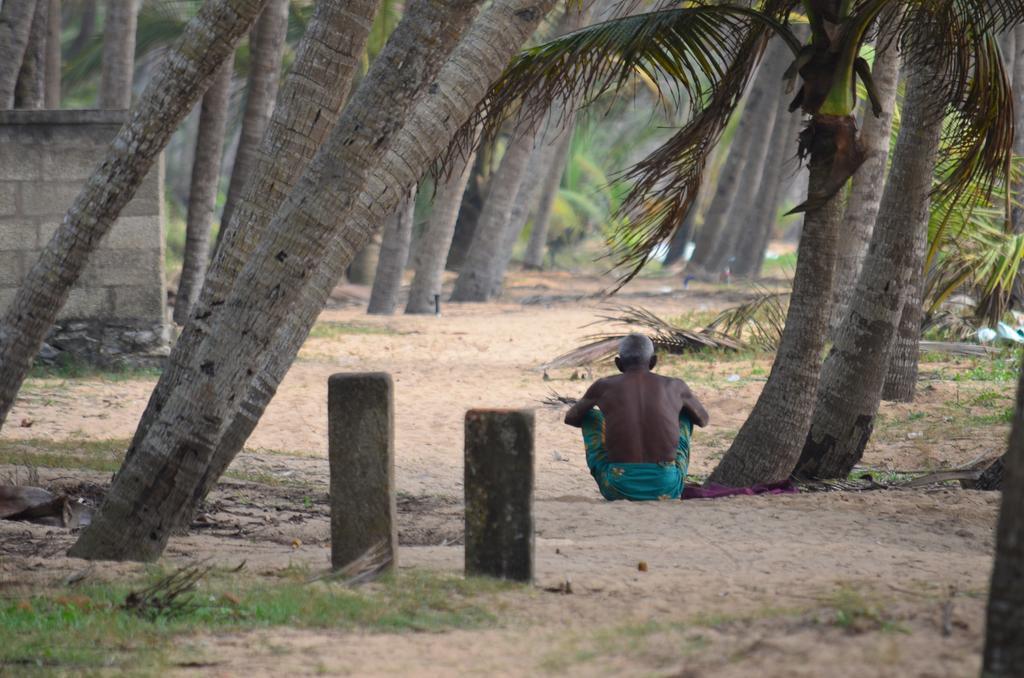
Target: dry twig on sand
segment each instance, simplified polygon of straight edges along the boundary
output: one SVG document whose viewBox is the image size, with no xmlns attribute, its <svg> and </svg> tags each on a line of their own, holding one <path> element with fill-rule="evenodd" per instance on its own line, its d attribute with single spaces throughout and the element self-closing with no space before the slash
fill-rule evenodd
<svg viewBox="0 0 1024 678">
<path fill-rule="evenodd" d="M 129 592 L 121 608 L 149 618 L 178 615 L 194 610 L 197 606 L 190 597 L 182 598 L 182 594 L 191 592 L 199 581 L 212 570 L 212 566 L 201 564 L 183 567 L 142 590 Z"/>
</svg>

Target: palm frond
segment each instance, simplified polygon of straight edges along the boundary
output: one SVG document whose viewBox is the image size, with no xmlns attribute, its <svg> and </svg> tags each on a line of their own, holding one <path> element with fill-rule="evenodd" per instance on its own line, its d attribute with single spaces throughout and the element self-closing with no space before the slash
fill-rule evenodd
<svg viewBox="0 0 1024 678">
<path fill-rule="evenodd" d="M 708 328 L 742 341 L 768 352 L 775 352 L 780 342 L 787 314 L 790 292 L 773 292 L 765 288 L 760 288 L 757 297 L 751 301 L 723 311 L 709 324 Z"/>
</svg>

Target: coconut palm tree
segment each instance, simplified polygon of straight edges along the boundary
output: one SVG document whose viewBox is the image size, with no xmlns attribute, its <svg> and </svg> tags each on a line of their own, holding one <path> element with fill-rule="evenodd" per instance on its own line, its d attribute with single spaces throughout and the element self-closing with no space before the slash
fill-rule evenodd
<svg viewBox="0 0 1024 678">
<path fill-rule="evenodd" d="M 0 323 L 0 427 L 6 417 L 46 334 L 86 265 L 90 256 L 142 182 L 177 127 L 199 98 L 217 69 L 233 51 L 238 41 L 248 30 L 262 8 L 264 0 L 214 0 L 205 4 L 167 55 L 108 149 L 104 158 L 67 212 L 62 223 L 27 275 Z"/>
<path fill-rule="evenodd" d="M 234 62 L 234 58 L 228 58 L 218 71 L 202 99 L 191 178 L 186 227 L 185 255 L 173 313 L 174 322 L 184 324 L 199 293 L 207 268 L 209 257 L 209 241 L 218 190 Z"/>
<path fill-rule="evenodd" d="M 551 217 L 555 202 L 569 158 L 569 150 L 571 145 L 573 126 L 569 124 L 554 141 L 549 154 L 550 162 L 540 181 L 539 191 L 533 216 L 529 239 L 524 256 L 523 264 L 526 269 L 542 270 L 546 250 Z"/>
<path fill-rule="evenodd" d="M 45 64 L 45 95 L 44 104 L 47 109 L 60 109 L 61 91 L 62 50 L 61 42 L 62 24 L 62 5 L 61 0 L 49 0 Z"/>
<path fill-rule="evenodd" d="M 769 35 L 781 35 L 796 57 L 787 75 L 802 79 L 792 107 L 810 116 L 798 146 L 809 167 L 808 200 L 797 208 L 805 214 L 788 317 L 772 372 L 751 414 L 710 480 L 731 486 L 786 479 L 796 465 L 810 422 L 826 334 L 842 208 L 839 192 L 865 159 L 854 116 L 857 77 L 865 83 L 875 115 L 880 107 L 871 82 L 870 67 L 858 55 L 876 19 L 893 23 L 901 51 L 927 44 L 923 58 L 936 67 L 935 107 L 949 109 L 957 142 L 949 159 L 954 168 L 939 191 L 954 194 L 978 175 L 992 179 L 1008 165 L 1011 133 L 1005 116 L 990 118 L 993 96 L 1006 104 L 1002 66 L 986 59 L 984 35 L 1024 21 L 1024 4 L 1011 0 L 769 0 L 753 8 L 723 2 L 661 10 L 602 23 L 526 51 L 510 67 L 482 105 L 479 120 L 486 116 L 484 138 L 492 137 L 513 111 L 518 110 L 521 124 L 544 113 L 551 101 L 585 92 L 588 98 L 622 85 L 638 71 L 672 91 L 689 107 L 692 119 L 658 150 L 622 175 L 634 184 L 623 205 L 634 217 L 610 242 L 626 269 L 621 282 L 629 281 L 682 220 L 697 194 L 709 152 L 720 137 L 760 59 Z M 809 21 L 812 37 L 803 45 L 785 24 L 791 11 L 800 8 Z M 972 84 L 981 60 L 981 98 Z"/>
<path fill-rule="evenodd" d="M 15 108 L 36 109 L 43 107 L 45 98 L 45 67 L 49 21 L 49 0 L 37 0 L 32 21 L 28 42 L 18 75 L 18 79 L 15 90 Z"/>
<path fill-rule="evenodd" d="M 930 102 L 935 75 L 929 68 L 919 67 L 908 76 L 902 124 L 867 258 L 850 302 L 850 310 L 837 330 L 834 345 L 824 363 L 813 416 L 797 469 L 800 474 L 818 477 L 845 477 L 860 459 L 871 433 L 878 409 L 890 351 L 900 318 L 913 265 L 921 265 L 907 244 L 927 235 L 931 192 L 943 119 Z"/>
<path fill-rule="evenodd" d="M 239 274 L 226 300 L 201 321 L 209 330 L 189 357 L 190 379 L 172 391 L 143 439 L 118 473 L 97 515 L 72 550 L 76 555 L 94 558 L 153 559 L 162 552 L 172 527 L 201 495 L 203 485 L 223 461 L 213 456 L 235 423 L 251 431 L 354 253 L 374 232 L 440 152 L 505 62 L 550 9 L 550 5 L 509 0 L 492 3 L 463 40 L 459 39 L 477 10 L 477 2 L 425 0 L 410 3 L 403 18 L 349 102 L 342 117 L 268 227 L 267 233 Z"/>
<path fill-rule="evenodd" d="M 29 41 L 37 0 L 5 0 L 0 9 L 0 110 L 14 108 L 15 89 L 21 67 Z"/>
<path fill-rule="evenodd" d="M 260 146 L 271 117 L 278 89 L 278 84 L 287 31 L 289 6 L 287 0 L 269 0 L 266 8 L 251 32 L 249 46 L 250 60 L 245 104 L 238 144 L 221 218 L 222 223 L 230 222 L 236 205 L 257 162 Z M 218 231 L 218 245 L 221 241 L 222 231 Z"/>
<path fill-rule="evenodd" d="M 1019 584 L 1024 570 L 1024 369 L 1021 378 L 1018 387 L 1015 414 L 1007 452 L 1004 457 L 1007 468 L 1007 476 L 1003 485 L 1003 497 L 997 529 L 995 561 L 988 601 L 982 677 L 1007 678 L 1024 675 L 1024 588 Z"/>
<path fill-rule="evenodd" d="M 134 0 L 107 0 L 104 27 L 102 69 L 98 107 L 104 109 L 127 109 L 131 105 L 134 68 L 138 3 Z"/>
<path fill-rule="evenodd" d="M 173 348 L 167 364 L 141 418 L 128 452 L 130 457 L 163 407 L 168 394 L 189 374 L 187 359 L 206 332 L 201 322 L 211 307 L 222 304 L 242 267 L 251 256 L 275 213 L 337 121 L 359 69 L 359 58 L 366 48 L 370 28 L 380 0 L 318 0 L 296 51 L 296 57 L 282 86 L 249 181 L 231 221 L 222 224 L 221 240 L 192 313 L 193 321 L 186 324 Z M 333 45 L 344 45 L 345 49 L 335 49 Z"/>
<path fill-rule="evenodd" d="M 391 216 L 382 233 L 382 245 L 374 278 L 367 313 L 371 314 L 388 315 L 393 314 L 398 304 L 402 278 L 408 258 L 412 237 L 416 198 L 414 187 Z"/>
</svg>

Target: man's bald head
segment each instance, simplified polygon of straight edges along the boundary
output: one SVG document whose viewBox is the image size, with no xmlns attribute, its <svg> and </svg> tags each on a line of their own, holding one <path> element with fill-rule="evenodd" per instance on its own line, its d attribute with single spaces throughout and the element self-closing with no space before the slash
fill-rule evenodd
<svg viewBox="0 0 1024 678">
<path fill-rule="evenodd" d="M 653 369 L 655 362 L 655 349 L 652 340 L 643 334 L 633 333 L 622 339 L 619 345 L 619 354 L 616 360 L 616 364 L 621 371 L 639 367 Z"/>
</svg>

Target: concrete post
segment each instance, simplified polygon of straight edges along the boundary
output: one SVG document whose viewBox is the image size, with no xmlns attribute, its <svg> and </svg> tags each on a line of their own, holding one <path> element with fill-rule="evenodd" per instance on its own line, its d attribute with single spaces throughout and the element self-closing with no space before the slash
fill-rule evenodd
<svg viewBox="0 0 1024 678">
<path fill-rule="evenodd" d="M 485 575 L 523 582 L 532 582 L 534 557 L 533 500 L 534 470 L 534 415 L 532 410 L 470 410 L 465 417 L 465 570 L 467 575 Z"/>
<path fill-rule="evenodd" d="M 397 534 L 394 478 L 393 385 L 390 375 L 386 373 L 333 374 L 328 381 L 328 435 L 329 441 L 332 567 L 339 568 L 347 565 L 382 543 L 390 557 L 390 568 L 397 566 Z"/>
</svg>

